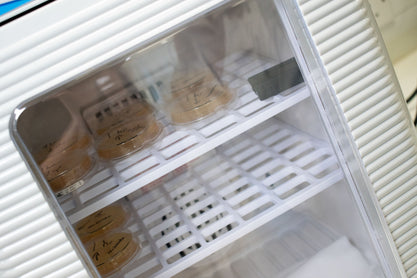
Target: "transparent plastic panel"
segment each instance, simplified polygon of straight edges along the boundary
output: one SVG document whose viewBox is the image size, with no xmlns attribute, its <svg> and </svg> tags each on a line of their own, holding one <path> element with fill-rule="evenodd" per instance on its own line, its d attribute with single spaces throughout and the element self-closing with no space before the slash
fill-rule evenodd
<svg viewBox="0 0 417 278">
<path fill-rule="evenodd" d="M 235 3 L 201 18 L 144 49 L 131 53 L 122 59 L 111 61 L 106 65 L 23 104 L 16 111 L 17 118 L 14 123 L 17 138 L 33 161 L 34 167 L 46 181 L 46 187 L 62 200 L 73 199 L 68 194 L 76 196 L 77 201 L 70 213 L 70 221 L 75 222 L 110 203 L 117 200 L 176 169 L 183 164 L 196 158 L 309 97 L 301 72 L 293 55 L 273 3 L 249 1 Z M 270 20 L 265 20 L 265 11 L 271 12 Z"/>
<path fill-rule="evenodd" d="M 363 231 L 360 225 L 352 229 L 345 229 L 346 225 L 356 225 L 357 219 L 350 217 L 357 214 L 356 210 L 347 211 L 341 207 L 337 207 L 330 211 L 333 204 L 340 201 L 348 205 L 347 191 L 342 182 L 325 190 L 320 194 L 310 198 L 301 205 L 273 220 L 206 258 L 198 263 L 180 273 L 176 277 L 298 277 L 384 277 L 375 257 L 369 257 L 361 244 L 356 244 L 361 241 Z M 329 198 L 335 201 L 329 202 Z"/>
<path fill-rule="evenodd" d="M 68 226 L 80 253 L 90 258 L 86 263 L 104 277 L 158 277 L 194 275 L 204 277 L 257 277 L 253 271 L 266 278 L 271 273 L 283 276 L 319 267 L 307 261 L 321 253 L 349 251 L 358 263 L 358 272 L 378 269 L 378 263 L 369 259 L 376 256 L 364 227 L 339 228 L 337 211 L 326 221 L 318 221 L 314 214 L 322 209 L 317 201 L 303 212 L 290 212 L 336 186 L 348 189 L 342 169 L 332 147 L 305 78 L 309 73 L 299 66 L 273 1 L 233 1 L 231 3 L 172 31 L 168 36 L 89 72 L 20 105 L 14 113 L 13 134 L 46 197 Z M 218 259 L 214 254 L 230 254 L 230 265 L 204 270 Z M 359 214 L 346 212 L 346 220 L 362 226 Z M 356 211 L 351 195 L 345 193 L 337 198 L 347 199 L 348 210 Z M 357 237 L 350 229 L 360 231 Z M 245 249 L 246 254 L 236 254 Z"/>
</svg>

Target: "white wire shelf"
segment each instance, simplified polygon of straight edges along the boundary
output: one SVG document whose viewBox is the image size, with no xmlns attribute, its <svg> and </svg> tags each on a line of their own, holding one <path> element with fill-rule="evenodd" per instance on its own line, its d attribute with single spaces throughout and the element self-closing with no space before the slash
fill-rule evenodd
<svg viewBox="0 0 417 278">
<path fill-rule="evenodd" d="M 189 129 L 179 128 L 169 125 L 164 128 L 167 134 L 151 147 L 114 163 L 106 164 L 101 163 L 92 178 L 83 186 L 74 192 L 59 199 L 60 203 L 72 224 L 96 211 L 126 196 L 152 182 L 168 174 L 183 165 L 193 160 L 228 141 L 238 136 L 251 128 L 269 119 L 288 108 L 309 97 L 309 92 L 304 84 L 261 102 L 246 81 L 247 77 L 262 71 L 272 66 L 271 62 L 249 53 L 238 53 L 218 62 L 215 66 L 223 68 L 222 77 L 223 81 L 236 91 L 238 96 L 238 101 L 223 117 L 214 117 L 203 122 L 204 124 L 191 126 Z"/>
<path fill-rule="evenodd" d="M 154 185 L 148 192 L 138 191 L 128 197 L 136 218 L 135 223 L 139 239 L 144 242 L 146 247 L 124 271 L 126 277 L 170 277 L 180 272 L 291 209 L 341 180 L 343 175 L 331 150 L 323 143 L 275 119 L 271 119 L 266 122 L 189 164 L 174 178 Z"/>
</svg>

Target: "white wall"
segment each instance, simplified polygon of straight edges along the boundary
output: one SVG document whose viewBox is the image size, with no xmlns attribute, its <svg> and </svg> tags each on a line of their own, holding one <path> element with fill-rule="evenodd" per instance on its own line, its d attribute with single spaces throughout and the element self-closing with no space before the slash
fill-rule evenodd
<svg viewBox="0 0 417 278">
<path fill-rule="evenodd" d="M 395 70 L 405 98 L 409 97 L 417 87 L 417 0 L 368 0 L 371 6 L 377 21 Z M 413 120 L 416 114 L 417 97 L 408 105 Z"/>
</svg>

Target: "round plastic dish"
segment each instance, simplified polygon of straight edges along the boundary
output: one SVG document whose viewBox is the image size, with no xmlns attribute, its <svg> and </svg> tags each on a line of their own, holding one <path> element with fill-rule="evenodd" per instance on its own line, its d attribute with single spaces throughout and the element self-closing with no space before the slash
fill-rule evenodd
<svg viewBox="0 0 417 278">
<path fill-rule="evenodd" d="M 93 160 L 85 150 L 77 150 L 62 153 L 50 156 L 41 163 L 41 169 L 52 190 L 58 197 L 69 193 L 75 190 L 84 184 L 84 178 L 92 168 L 93 164 Z"/>
<path fill-rule="evenodd" d="M 105 133 L 108 129 L 116 126 L 120 124 L 126 120 L 124 119 L 137 118 L 142 118 L 150 116 L 153 114 L 153 110 L 151 106 L 145 102 L 141 101 L 136 101 L 138 102 L 130 103 L 124 107 L 114 113 L 110 116 L 106 117 L 106 119 L 95 124 L 98 125 L 94 129 L 98 135 Z"/>
<path fill-rule="evenodd" d="M 115 204 L 106 207 L 98 211 L 79 221 L 74 227 L 82 242 L 86 242 L 104 235 L 110 231 L 120 228 L 127 222 L 128 216 L 126 212 L 121 205 Z"/>
<path fill-rule="evenodd" d="M 199 74 L 198 76 L 182 79 L 185 85 L 181 86 L 179 84 L 182 80 L 176 80 L 172 87 L 172 92 L 173 100 L 168 106 L 168 107 L 172 122 L 176 124 L 184 124 L 194 122 L 204 118 L 214 113 L 233 100 L 234 95 L 227 88 L 223 86 L 210 74 Z"/>
<path fill-rule="evenodd" d="M 81 149 L 84 150 L 88 149 L 92 142 L 91 136 L 83 132 L 78 133 L 74 133 L 69 136 L 64 137 L 54 142 L 50 142 L 43 145 L 39 151 L 34 156 L 35 160 L 40 163 L 46 159 L 51 155 L 55 155 L 64 152 L 69 152 L 79 150 Z"/>
<path fill-rule="evenodd" d="M 97 269 L 100 274 L 104 276 L 107 276 L 119 270 L 129 262 L 141 249 L 140 244 L 135 240 L 133 238 L 131 233 L 121 232 L 109 234 L 99 239 L 94 240 L 87 245 L 86 249 Z"/>
<path fill-rule="evenodd" d="M 117 159 L 128 155 L 141 149 L 149 143 L 155 140 L 160 134 L 162 130 L 161 124 L 152 116 L 126 121 L 107 130 L 97 142 L 97 152 L 100 158 L 105 159 Z"/>
</svg>

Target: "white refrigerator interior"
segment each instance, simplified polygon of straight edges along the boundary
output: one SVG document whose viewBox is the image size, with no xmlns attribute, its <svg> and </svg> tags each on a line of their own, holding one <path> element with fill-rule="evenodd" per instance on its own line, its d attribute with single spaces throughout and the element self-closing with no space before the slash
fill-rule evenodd
<svg viewBox="0 0 417 278">
<path fill-rule="evenodd" d="M 386 67 L 386 54 L 372 45 L 380 38 L 368 30 L 375 26 L 365 2 L 357 1 L 283 1 L 261 0 L 235 1 L 88 1 L 78 6 L 65 1 L 51 3 L 33 14 L 6 25 L 0 36 L 10 38 L 0 59 L 5 61 L 0 76 L 3 105 L 7 111 L 2 114 L 2 151 L 7 154 L 2 173 L 1 230 L 0 277 L 206 277 L 415 277 L 417 270 L 417 249 L 414 241 L 415 195 L 411 185 L 416 180 L 416 138 L 400 92 L 390 91 L 399 88 L 391 69 Z M 27 25 L 50 11 L 58 12 L 35 27 Z M 343 60 L 337 43 L 351 49 Z M 17 39 L 16 29 L 29 36 L 26 40 Z M 358 40 L 369 48 L 357 47 Z"/>
</svg>

